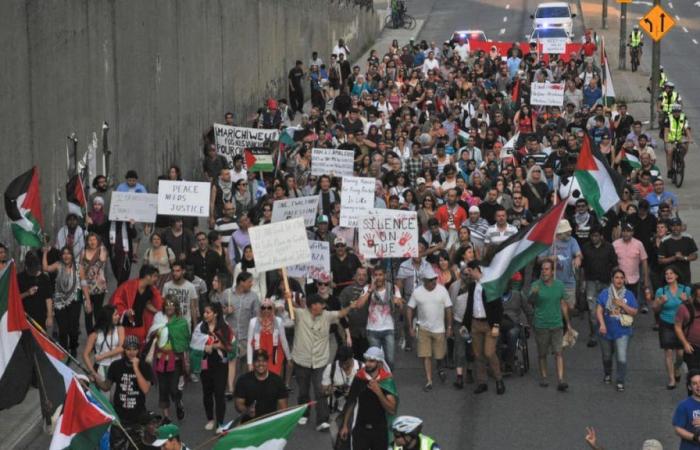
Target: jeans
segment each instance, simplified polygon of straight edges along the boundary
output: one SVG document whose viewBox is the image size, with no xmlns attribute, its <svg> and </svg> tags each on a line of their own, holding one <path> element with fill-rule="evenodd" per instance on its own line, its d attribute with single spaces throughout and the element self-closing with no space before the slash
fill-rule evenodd
<svg viewBox="0 0 700 450">
<path fill-rule="evenodd" d="M 329 420 L 329 409 L 328 404 L 321 391 L 321 384 L 323 372 L 326 367 L 314 368 L 308 368 L 295 363 L 295 369 L 296 380 L 299 387 L 298 402 L 300 404 L 308 403 L 310 400 L 310 388 L 313 387 L 316 412 L 316 418 L 317 426 Z M 308 418 L 310 409 L 307 408 L 305 415 Z"/>
<path fill-rule="evenodd" d="M 598 329 L 596 314 L 597 301 L 600 293 L 609 286 L 609 284 L 594 280 L 586 281 L 586 296 L 589 312 L 589 321 L 592 333 L 592 335 L 595 335 Z"/>
<path fill-rule="evenodd" d="M 624 383 L 626 374 L 627 364 L 627 350 L 630 338 L 631 336 L 627 335 L 614 340 L 609 340 L 601 338 L 601 346 L 604 371 L 605 375 L 611 375 L 613 362 L 612 359 L 614 353 L 617 361 L 616 382 L 619 383 Z"/>
<path fill-rule="evenodd" d="M 395 343 L 395 336 L 393 328 L 392 330 L 375 331 L 371 330 L 367 330 L 369 344 L 371 347 L 375 346 L 383 349 L 385 359 L 391 369 L 395 368 L 394 367 Z"/>
</svg>

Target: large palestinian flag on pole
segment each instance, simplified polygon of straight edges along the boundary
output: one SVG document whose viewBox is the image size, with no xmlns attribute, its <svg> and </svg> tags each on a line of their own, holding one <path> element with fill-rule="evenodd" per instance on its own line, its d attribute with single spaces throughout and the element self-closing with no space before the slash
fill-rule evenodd
<svg viewBox="0 0 700 450">
<path fill-rule="evenodd" d="M 42 235 L 43 219 L 41 211 L 41 203 L 39 185 L 39 175 L 37 167 L 33 168 L 14 179 L 7 188 L 4 194 L 5 209 L 8 216 L 12 222 L 11 226 L 14 237 L 20 245 L 38 248 L 42 246 Z"/>
<path fill-rule="evenodd" d="M 68 205 L 68 211 L 81 217 L 83 217 L 87 207 L 87 201 L 85 195 L 83 180 L 80 174 L 73 175 L 66 185 L 66 197 Z"/>
<path fill-rule="evenodd" d="M 13 406 L 23 401 L 31 384 L 33 365 L 30 351 L 31 339 L 17 282 L 15 265 L 13 261 L 0 273 L 0 410 Z"/>
<path fill-rule="evenodd" d="M 304 414 L 308 406 L 304 404 L 268 416 L 231 429 L 222 437 L 217 442 L 212 450 L 280 450 L 284 449 L 290 436 L 296 427 L 299 420 Z"/>
<path fill-rule="evenodd" d="M 620 189 L 622 182 L 620 175 L 611 168 L 600 152 L 593 150 L 588 136 L 584 135 L 583 143 L 579 155 L 574 175 L 578 182 L 582 193 L 584 197 L 596 213 L 599 218 L 620 201 Z"/>
<path fill-rule="evenodd" d="M 56 424 L 49 450 L 92 450 L 98 448 L 100 440 L 114 418 L 106 413 L 90 401 L 75 377 L 71 383 L 66 395 L 64 408 Z"/>
<path fill-rule="evenodd" d="M 482 268 L 482 275 L 481 282 L 487 302 L 500 299 L 505 292 L 509 281 L 513 275 L 524 267 L 552 245 L 555 235 L 557 226 L 566 208 L 566 201 L 562 200 L 528 228 L 524 228 L 500 244 L 493 253 L 493 257 L 488 266 Z"/>
</svg>

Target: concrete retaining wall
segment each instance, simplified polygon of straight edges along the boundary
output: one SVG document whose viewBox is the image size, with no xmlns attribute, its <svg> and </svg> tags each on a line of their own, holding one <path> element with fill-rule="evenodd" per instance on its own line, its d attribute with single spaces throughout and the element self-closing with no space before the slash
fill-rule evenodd
<svg viewBox="0 0 700 450">
<path fill-rule="evenodd" d="M 0 67 L 0 132 L 1 140 L 0 189 L 4 189 L 11 178 L 36 163 L 40 169 L 45 218 L 49 229 L 64 216 L 63 193 L 66 176 L 66 136 L 75 131 L 81 156 L 93 131 L 99 136 L 103 120 L 109 123 L 114 172 L 120 179 L 129 167 L 138 170 L 142 181 L 151 182 L 171 163 L 178 163 L 190 177 L 200 157 L 202 131 L 231 110 L 240 124 L 269 96 L 286 96 L 286 74 L 298 58 L 307 63 L 313 49 L 318 51 L 325 62 L 338 37 L 344 37 L 356 56 L 372 42 L 380 30 L 377 14 L 345 0 L 9 0 L 0 2 Z M 0 240 L 8 239 L 6 216 L 1 214 Z"/>
</svg>

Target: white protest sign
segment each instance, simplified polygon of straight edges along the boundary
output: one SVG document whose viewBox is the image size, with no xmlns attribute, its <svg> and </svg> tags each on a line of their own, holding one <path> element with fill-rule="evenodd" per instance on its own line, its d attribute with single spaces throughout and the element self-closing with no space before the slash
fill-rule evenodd
<svg viewBox="0 0 700 450">
<path fill-rule="evenodd" d="M 168 180 L 159 180 L 158 191 L 158 214 L 163 215 L 188 216 L 191 217 L 209 217 L 209 212 L 211 187 L 209 182 L 174 181 Z"/>
<path fill-rule="evenodd" d="M 254 147 L 264 147 L 266 143 L 279 141 L 279 131 L 275 129 L 264 129 L 229 126 L 215 123 L 213 127 L 214 131 L 217 150 L 218 153 L 225 156 L 231 165 L 234 155 L 243 155 L 244 149 Z"/>
<path fill-rule="evenodd" d="M 540 41 L 542 45 L 542 54 L 565 54 L 566 52 L 567 38 L 541 38 Z"/>
<path fill-rule="evenodd" d="M 312 260 L 303 218 L 299 217 L 294 219 L 252 227 L 249 231 L 249 237 L 253 251 L 257 271 L 262 272 L 300 264 L 305 264 Z"/>
<path fill-rule="evenodd" d="M 370 213 L 361 217 L 358 224 L 359 250 L 364 258 L 411 257 L 418 256 L 418 226 L 417 213 L 413 211 L 387 210 L 380 209 L 372 209 Z"/>
<path fill-rule="evenodd" d="M 365 215 L 374 207 L 375 187 L 375 178 L 363 177 L 343 177 L 342 182 L 341 199 L 340 226 L 347 227 L 356 227 L 360 216 Z"/>
<path fill-rule="evenodd" d="M 109 218 L 110 221 L 125 221 L 134 220 L 135 222 L 150 223 L 155 223 L 158 206 L 158 194 L 152 194 L 114 191 L 111 195 Z"/>
<path fill-rule="evenodd" d="M 532 83 L 531 88 L 530 105 L 555 106 L 563 106 L 564 98 L 564 91 L 565 85 L 562 83 Z"/>
<path fill-rule="evenodd" d="M 308 277 L 314 279 L 320 279 L 323 274 L 330 276 L 330 244 L 326 241 L 321 241 L 309 240 L 308 242 L 311 254 L 311 259 L 309 263 L 292 266 L 287 268 L 288 275 L 294 277 Z"/>
<path fill-rule="evenodd" d="M 271 219 L 273 223 L 291 219 L 298 217 L 302 217 L 306 227 L 314 226 L 319 202 L 319 196 L 315 195 L 274 201 Z"/>
<path fill-rule="evenodd" d="M 314 176 L 328 175 L 338 177 L 348 177 L 353 176 L 354 160 L 354 150 L 331 149 L 319 148 L 312 148 L 312 154 L 311 175 Z"/>
</svg>

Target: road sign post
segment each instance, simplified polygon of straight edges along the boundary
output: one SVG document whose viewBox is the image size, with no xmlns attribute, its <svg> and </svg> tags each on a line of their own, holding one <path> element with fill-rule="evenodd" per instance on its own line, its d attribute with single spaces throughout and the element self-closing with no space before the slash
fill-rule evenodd
<svg viewBox="0 0 700 450">
<path fill-rule="evenodd" d="M 607 29 L 608 6 L 608 0 L 603 0 L 602 3 L 602 29 Z"/>
<path fill-rule="evenodd" d="M 676 23 L 672 16 L 665 11 L 660 5 L 660 0 L 654 0 L 654 6 L 639 22 L 640 27 L 650 36 L 653 41 L 652 54 L 652 68 L 650 92 L 651 92 L 650 107 L 650 123 L 652 127 L 656 122 L 656 106 L 658 97 L 660 73 L 660 41 Z"/>
</svg>

